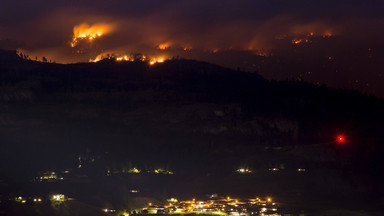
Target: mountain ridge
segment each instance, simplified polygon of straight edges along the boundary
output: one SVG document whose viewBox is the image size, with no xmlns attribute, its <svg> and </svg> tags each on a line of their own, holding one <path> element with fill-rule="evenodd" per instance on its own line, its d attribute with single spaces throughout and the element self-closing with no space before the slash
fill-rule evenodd
<svg viewBox="0 0 384 216">
<path fill-rule="evenodd" d="M 118 62 L 107 60 L 96 63 L 83 63 L 66 65 L 31 61 L 20 58 L 2 59 L 0 66 L 0 103 L 2 115 L 0 121 L 2 142 L 10 152 L 18 153 L 16 146 L 27 147 L 37 155 L 43 154 L 41 161 L 36 162 L 36 168 L 47 163 L 57 164 L 70 161 L 69 156 L 80 152 L 89 147 L 93 149 L 101 148 L 121 159 L 128 157 L 138 161 L 143 160 L 143 154 L 147 154 L 151 161 L 173 164 L 179 168 L 183 157 L 187 162 L 198 156 L 202 159 L 201 163 L 209 163 L 211 154 L 222 148 L 229 152 L 227 166 L 235 161 L 248 161 L 251 165 L 257 162 L 257 149 L 251 150 L 252 146 L 267 147 L 296 146 L 317 146 L 323 143 L 333 143 L 337 134 L 344 133 L 348 138 L 348 144 L 343 148 L 348 156 L 348 165 L 359 164 L 372 165 L 373 161 L 381 162 L 382 146 L 381 123 L 384 119 L 383 114 L 384 103 L 382 99 L 350 90 L 332 89 L 299 81 L 268 81 L 256 73 L 237 71 L 194 60 L 175 59 L 156 64 L 152 66 L 145 62 Z M 328 155 L 311 162 L 299 158 L 291 163 L 320 163 Z M 246 157 L 242 158 L 246 148 L 250 150 Z M 10 156 L 4 156 L 4 160 L 15 160 Z M 266 162 L 265 166 L 273 162 Z"/>
</svg>

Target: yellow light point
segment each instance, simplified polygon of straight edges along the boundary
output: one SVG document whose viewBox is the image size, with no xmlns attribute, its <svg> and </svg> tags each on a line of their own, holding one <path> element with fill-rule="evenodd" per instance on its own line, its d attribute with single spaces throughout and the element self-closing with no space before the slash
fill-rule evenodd
<svg viewBox="0 0 384 216">
<path fill-rule="evenodd" d="M 104 23 L 97 23 L 91 26 L 86 23 L 83 23 L 78 25 L 73 28 L 73 35 L 71 43 L 71 47 L 75 47 L 78 44 L 79 40 L 84 39 L 92 40 L 96 38 L 100 37 L 111 32 L 114 28 L 113 25 Z"/>
<path fill-rule="evenodd" d="M 273 200 L 271 198 L 267 198 L 267 201 L 270 202 Z"/>
</svg>

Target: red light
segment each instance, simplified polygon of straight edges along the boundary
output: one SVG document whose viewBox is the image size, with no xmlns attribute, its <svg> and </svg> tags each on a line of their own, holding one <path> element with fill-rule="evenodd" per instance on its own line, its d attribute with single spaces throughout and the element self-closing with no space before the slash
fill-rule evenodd
<svg viewBox="0 0 384 216">
<path fill-rule="evenodd" d="M 342 135 L 338 135 L 337 138 L 337 142 L 340 143 L 340 144 L 345 142 L 346 140 L 344 136 Z"/>
</svg>

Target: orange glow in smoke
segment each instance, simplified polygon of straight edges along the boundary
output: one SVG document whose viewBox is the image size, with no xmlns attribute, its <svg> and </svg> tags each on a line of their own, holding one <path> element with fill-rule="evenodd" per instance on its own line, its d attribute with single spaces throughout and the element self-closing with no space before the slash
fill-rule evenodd
<svg viewBox="0 0 384 216">
<path fill-rule="evenodd" d="M 86 23 L 83 23 L 78 25 L 73 28 L 73 37 L 71 43 L 71 47 L 75 47 L 79 42 L 81 40 L 87 39 L 91 41 L 104 35 L 110 33 L 114 29 L 113 25 L 104 23 L 97 23 L 91 26 Z"/>
<path fill-rule="evenodd" d="M 170 48 L 171 44 L 167 42 L 165 43 L 163 43 L 159 45 L 158 46 L 157 48 L 161 50 L 165 50 L 169 48 Z"/>
</svg>

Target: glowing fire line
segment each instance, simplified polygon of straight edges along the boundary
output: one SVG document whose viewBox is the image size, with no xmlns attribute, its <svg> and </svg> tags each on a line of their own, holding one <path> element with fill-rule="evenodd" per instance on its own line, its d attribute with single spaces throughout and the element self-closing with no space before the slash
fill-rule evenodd
<svg viewBox="0 0 384 216">
<path fill-rule="evenodd" d="M 157 63 L 162 63 L 167 59 L 164 57 L 148 57 L 144 55 L 139 56 L 139 57 L 131 55 L 119 55 L 117 56 L 111 55 L 112 57 L 108 59 L 112 59 L 118 62 L 129 61 L 133 62 L 134 61 L 138 61 L 147 62 L 151 65 L 153 65 Z M 103 55 L 99 55 L 94 59 L 90 59 L 90 62 L 97 62 L 107 58 Z"/>
</svg>

